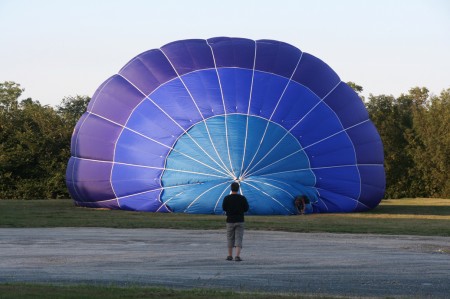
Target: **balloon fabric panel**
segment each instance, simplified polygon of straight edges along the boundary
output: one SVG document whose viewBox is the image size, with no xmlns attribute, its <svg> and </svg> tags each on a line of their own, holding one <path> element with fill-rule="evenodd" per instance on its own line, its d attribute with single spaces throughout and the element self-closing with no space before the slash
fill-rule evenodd
<svg viewBox="0 0 450 299">
<path fill-rule="evenodd" d="M 177 74 L 168 60 L 161 50 L 157 49 L 144 52 L 133 59 L 118 72 L 124 78 L 130 82 L 145 95 L 147 95 L 163 84 L 177 77 Z"/>
<path fill-rule="evenodd" d="M 253 40 L 241 38 L 218 37 L 205 40 L 197 39 L 177 41 L 137 55 L 117 73 L 101 84 L 74 130 L 66 176 L 67 187 L 76 204 L 81 206 L 153 212 L 171 212 L 209 214 L 223 214 L 221 204 L 233 180 L 241 184 L 240 192 L 247 197 L 250 207 L 248 214 L 265 215 L 277 214 L 284 215 L 295 214 L 294 197 L 304 194 L 310 199 L 314 213 L 339 212 L 360 212 L 376 207 L 384 195 L 385 177 L 381 139 L 360 98 L 325 62 L 286 43 L 273 40 Z"/>
</svg>

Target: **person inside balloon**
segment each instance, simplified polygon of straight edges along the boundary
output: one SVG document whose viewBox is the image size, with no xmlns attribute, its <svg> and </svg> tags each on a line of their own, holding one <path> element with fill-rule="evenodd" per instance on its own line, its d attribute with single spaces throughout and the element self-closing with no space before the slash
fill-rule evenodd
<svg viewBox="0 0 450 299">
<path fill-rule="evenodd" d="M 305 195 L 300 195 L 296 197 L 294 201 L 294 205 L 297 211 L 297 214 L 302 215 L 307 214 L 305 213 L 310 213 L 312 209 L 309 198 Z"/>
</svg>

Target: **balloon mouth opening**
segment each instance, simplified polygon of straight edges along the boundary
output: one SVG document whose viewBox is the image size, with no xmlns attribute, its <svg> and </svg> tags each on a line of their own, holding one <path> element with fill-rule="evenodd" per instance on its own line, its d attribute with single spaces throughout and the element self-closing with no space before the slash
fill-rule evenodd
<svg viewBox="0 0 450 299">
<path fill-rule="evenodd" d="M 236 181 L 241 187 L 241 192 L 256 206 L 264 206 L 261 210 L 253 209 L 253 214 L 292 214 L 291 202 L 291 195 L 314 184 L 315 179 L 310 167 L 309 161 L 299 141 L 284 127 L 260 116 L 246 115 L 237 113 L 215 116 L 197 123 L 178 139 L 166 160 L 166 167 L 161 177 L 161 183 L 164 188 L 160 198 L 162 203 L 167 205 L 173 212 L 196 213 L 221 213 L 220 200 L 229 192 L 230 184 Z"/>
</svg>

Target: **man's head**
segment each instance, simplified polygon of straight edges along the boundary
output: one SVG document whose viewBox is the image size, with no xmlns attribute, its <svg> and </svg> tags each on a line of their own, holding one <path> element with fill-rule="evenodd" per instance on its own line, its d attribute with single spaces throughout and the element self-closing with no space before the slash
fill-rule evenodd
<svg viewBox="0 0 450 299">
<path fill-rule="evenodd" d="M 306 197 L 305 195 L 300 195 L 295 198 L 295 202 L 298 203 L 303 201 L 307 198 Z"/>
<path fill-rule="evenodd" d="M 238 192 L 239 190 L 239 183 L 235 182 L 234 181 L 231 185 L 231 191 L 234 192 Z"/>
</svg>

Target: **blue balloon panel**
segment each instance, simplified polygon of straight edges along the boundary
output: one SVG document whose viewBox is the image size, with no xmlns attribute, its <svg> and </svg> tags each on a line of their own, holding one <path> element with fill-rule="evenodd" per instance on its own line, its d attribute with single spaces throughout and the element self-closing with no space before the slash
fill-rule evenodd
<svg viewBox="0 0 450 299">
<path fill-rule="evenodd" d="M 155 212 L 171 212 L 213 214 L 222 214 L 222 200 L 230 191 L 230 184 L 237 180 L 241 186 L 240 192 L 247 198 L 250 207 L 248 215 L 295 214 L 294 198 L 302 194 L 310 198 L 313 213 L 365 211 L 376 207 L 384 195 L 385 185 L 385 174 L 383 166 L 383 148 L 378 132 L 369 118 L 363 103 L 356 94 L 325 62 L 286 43 L 272 40 L 252 40 L 240 38 L 217 37 L 206 40 L 198 39 L 177 41 L 138 55 L 100 86 L 92 98 L 87 111 L 76 125 L 72 139 L 71 154 L 66 173 L 67 186 L 76 204 L 80 206 Z"/>
</svg>

